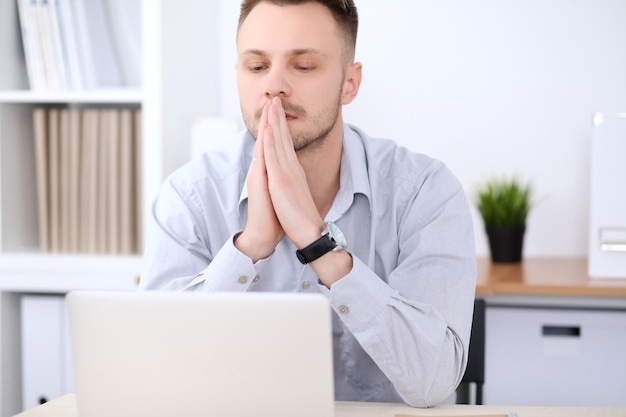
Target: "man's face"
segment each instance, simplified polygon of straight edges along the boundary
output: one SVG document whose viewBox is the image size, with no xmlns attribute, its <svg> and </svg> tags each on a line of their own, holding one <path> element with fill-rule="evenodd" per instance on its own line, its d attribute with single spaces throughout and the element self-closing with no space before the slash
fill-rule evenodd
<svg viewBox="0 0 626 417">
<path fill-rule="evenodd" d="M 238 57 L 237 72 L 239 94 L 244 121 L 249 130 L 256 139 L 262 109 L 269 99 L 278 95 L 282 100 L 295 149 L 300 150 L 319 140 L 323 140 L 335 125 L 341 108 L 345 69 L 343 60 L 344 40 L 330 12 L 322 5 L 312 2 L 294 6 L 277 6 L 262 2 L 254 8 L 240 27 L 237 40 Z"/>
</svg>

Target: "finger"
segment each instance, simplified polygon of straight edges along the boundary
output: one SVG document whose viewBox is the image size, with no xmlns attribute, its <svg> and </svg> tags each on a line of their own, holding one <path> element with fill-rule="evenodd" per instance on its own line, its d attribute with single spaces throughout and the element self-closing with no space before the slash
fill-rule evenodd
<svg viewBox="0 0 626 417">
<path fill-rule="evenodd" d="M 271 101 L 269 101 L 264 105 L 260 119 L 259 126 L 259 130 L 263 129 L 265 125 L 266 126 L 269 125 L 268 116 L 269 106 L 271 103 Z"/>
<path fill-rule="evenodd" d="M 276 121 L 278 130 L 282 139 L 279 144 L 281 147 L 280 151 L 283 157 L 287 157 L 291 155 L 295 156 L 294 146 L 292 138 L 290 133 L 286 116 L 284 109 L 282 105 L 282 101 L 278 98 L 275 98 L 273 101 L 276 111 Z M 282 158 L 281 158 L 281 160 L 287 160 Z"/>
<path fill-rule="evenodd" d="M 293 143 L 291 139 L 291 135 L 289 129 L 286 114 L 281 100 L 277 97 L 274 97 L 273 103 L 276 108 L 276 113 L 278 125 L 282 136 L 289 139 L 282 143 L 289 148 L 293 148 Z"/>
<path fill-rule="evenodd" d="M 293 143 L 286 123 L 286 118 L 279 99 L 275 98 L 272 102 L 268 114 L 268 120 L 271 127 L 272 136 L 272 140 L 266 144 L 266 155 L 270 148 L 274 158 L 272 162 L 278 165 L 271 165 L 277 168 L 285 169 L 291 164 L 290 155 L 295 154 L 293 148 Z"/>
<path fill-rule="evenodd" d="M 270 125 L 265 127 L 263 137 L 263 155 L 265 166 L 269 176 L 271 171 L 280 167 L 280 163 L 279 158 L 276 151 L 277 146 L 276 143 L 276 138 L 274 134 L 275 130 L 274 130 L 273 126 Z M 270 108 L 270 114 L 272 111 Z M 271 114 L 270 117 L 271 120 Z"/>
<path fill-rule="evenodd" d="M 261 116 L 259 122 L 254 154 L 253 155 L 253 163 L 256 162 L 263 167 L 263 171 L 265 169 L 264 166 L 265 165 L 263 152 L 264 142 L 264 136 L 268 126 L 268 105 L 266 104 L 263 108 Z"/>
</svg>

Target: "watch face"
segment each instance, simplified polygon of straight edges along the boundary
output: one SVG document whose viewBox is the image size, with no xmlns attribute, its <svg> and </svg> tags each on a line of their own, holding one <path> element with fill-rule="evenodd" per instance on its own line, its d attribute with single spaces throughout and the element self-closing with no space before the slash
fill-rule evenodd
<svg viewBox="0 0 626 417">
<path fill-rule="evenodd" d="M 346 248 L 347 244 L 347 241 L 344 234 L 343 233 L 338 227 L 335 223 L 329 222 L 328 225 L 328 230 L 331 238 L 333 238 L 337 244 L 337 245 L 336 249 L 342 249 Z"/>
</svg>

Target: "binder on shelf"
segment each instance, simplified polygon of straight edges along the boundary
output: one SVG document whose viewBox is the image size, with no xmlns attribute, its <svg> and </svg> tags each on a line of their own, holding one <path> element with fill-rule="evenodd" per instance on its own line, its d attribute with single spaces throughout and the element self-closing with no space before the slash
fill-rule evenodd
<svg viewBox="0 0 626 417">
<path fill-rule="evenodd" d="M 55 91 L 60 89 L 60 84 L 58 78 L 58 72 L 55 66 L 54 46 L 52 41 L 50 24 L 48 14 L 48 4 L 42 0 L 36 0 L 35 11 L 36 23 L 38 30 L 39 40 L 41 47 L 41 52 L 47 90 L 53 90 Z"/>
<path fill-rule="evenodd" d="M 62 45 L 61 36 L 60 22 L 58 18 L 58 0 L 40 0 L 43 4 L 48 30 L 46 35 L 50 42 L 51 46 L 51 50 L 53 70 L 55 73 L 55 77 L 58 84 L 57 89 L 62 91 L 69 90 L 69 84 L 67 79 L 65 59 L 65 52 Z"/>
<path fill-rule="evenodd" d="M 64 52 L 64 59 L 67 71 L 68 89 L 78 91 L 86 89 L 84 72 L 81 68 L 80 57 L 80 46 L 76 22 L 74 17 L 72 0 L 54 0 L 57 5 L 57 9 L 62 49 Z"/>
<path fill-rule="evenodd" d="M 122 109 L 120 112 L 120 162 L 119 171 L 120 175 L 119 190 L 120 202 L 119 200 L 120 249 L 120 253 L 125 254 L 131 254 L 134 250 L 133 234 L 134 217 L 133 190 L 134 185 L 132 181 L 124 181 L 125 178 L 134 178 L 133 165 L 134 156 L 133 141 L 133 110 L 129 109 Z"/>
<path fill-rule="evenodd" d="M 59 159 L 59 218 L 60 222 L 59 231 L 60 236 L 59 243 L 59 251 L 65 253 L 69 252 L 70 244 L 70 220 L 69 216 L 70 212 L 70 162 L 69 158 L 70 148 L 69 139 L 70 141 L 69 130 L 69 109 L 63 107 L 59 112 L 60 119 L 59 138 L 58 145 L 59 149 L 58 153 Z"/>
<path fill-rule="evenodd" d="M 97 110 L 85 110 L 85 131 L 83 139 L 85 151 L 83 160 L 85 168 L 82 173 L 84 180 L 82 191 L 84 194 L 84 205 L 82 208 L 82 227 L 84 234 L 84 242 L 83 251 L 87 253 L 97 253 L 97 238 L 96 234 L 97 222 L 97 207 L 98 201 L 97 197 L 98 175 L 98 145 L 99 119 Z"/>
<path fill-rule="evenodd" d="M 93 57 L 94 51 L 92 51 L 88 25 L 86 17 L 85 6 L 82 0 L 60 0 L 65 4 L 61 7 L 67 15 L 67 19 L 73 23 L 65 28 L 68 32 L 73 31 L 73 33 L 67 36 L 76 39 L 74 55 L 76 54 L 78 72 L 80 72 L 80 84 L 83 89 L 93 89 L 97 87 L 96 75 L 96 71 Z"/>
<path fill-rule="evenodd" d="M 143 195 L 142 180 L 143 163 L 142 159 L 143 149 L 143 141 L 142 143 L 143 133 L 142 116 L 141 112 L 137 110 L 134 115 L 134 130 L 135 134 L 134 138 L 135 148 L 134 156 L 135 170 L 135 193 L 136 197 L 135 214 L 135 251 L 141 251 L 143 247 L 143 209 L 141 196 Z"/>
<path fill-rule="evenodd" d="M 103 2 L 106 9 L 106 14 L 109 18 L 110 30 L 112 48 L 117 58 L 121 84 L 125 86 L 137 87 L 141 86 L 142 63 L 141 42 L 141 26 L 136 23 L 141 21 L 141 0 L 107 0 Z"/>
<path fill-rule="evenodd" d="M 590 206 L 589 224 L 588 273 L 591 278 L 614 278 L 621 279 L 626 278 L 626 190 L 623 185 L 623 180 L 626 175 L 626 113 L 613 113 L 599 112 L 594 115 L 593 122 L 594 126 L 591 145 Z"/>
<path fill-rule="evenodd" d="M 105 203 L 108 207 L 107 215 L 107 226 L 106 230 L 107 236 L 107 253 L 120 253 L 120 215 L 119 211 L 120 201 L 120 184 L 119 155 L 120 140 L 119 115 L 119 110 L 113 109 L 108 111 L 109 115 L 109 137 L 105 139 L 108 152 L 107 171 L 108 169 L 107 182 L 107 193 Z"/>
<path fill-rule="evenodd" d="M 141 191 L 140 138 L 136 135 L 141 133 L 140 111 L 128 108 L 122 109 L 37 108 L 33 111 L 39 226 L 42 252 L 109 254 L 137 254 L 140 250 L 141 216 L 140 207 Z"/>
<path fill-rule="evenodd" d="M 95 237 L 96 246 L 95 253 L 106 253 L 108 233 L 108 206 L 107 201 L 108 189 L 108 158 L 107 141 L 109 137 L 110 121 L 109 114 L 110 110 L 102 110 L 98 113 L 99 121 L 99 126 L 96 144 L 98 150 L 95 163 L 96 169 L 96 212 Z"/>
<path fill-rule="evenodd" d="M 50 226 L 49 219 L 49 198 L 48 175 L 48 154 L 47 131 L 47 117 L 46 110 L 42 108 L 35 108 L 33 111 L 33 126 L 35 146 L 36 178 L 38 212 L 39 234 L 40 246 L 42 251 L 47 252 L 50 250 L 49 230 Z"/>
<path fill-rule="evenodd" d="M 117 88 L 127 86 L 139 87 L 141 83 L 141 4 L 139 0 L 124 1 L 116 0 L 16 0 L 18 5 L 23 47 L 26 59 L 26 68 L 31 89 L 36 90 L 64 91 L 71 90 L 88 90 L 102 88 Z"/>
<path fill-rule="evenodd" d="M 43 90 L 47 88 L 47 84 L 45 80 L 45 72 L 43 67 L 41 46 L 36 18 L 36 0 L 18 0 L 17 4 L 23 45 L 26 64 L 27 73 L 31 89 L 36 90 Z"/>
<path fill-rule="evenodd" d="M 79 230 L 80 203 L 79 205 L 80 191 L 81 165 L 81 113 L 79 109 L 73 108 L 69 110 L 69 135 L 68 144 L 69 148 L 68 157 L 69 175 L 68 196 L 69 204 L 68 211 L 69 223 L 68 227 L 69 231 L 69 246 L 68 251 L 76 254 L 79 250 Z"/>
<path fill-rule="evenodd" d="M 50 233 L 50 250 L 53 252 L 59 252 L 61 248 L 60 239 L 61 239 L 60 230 L 61 219 L 60 212 L 60 185 L 59 126 L 59 110 L 54 108 L 49 110 L 48 115 L 49 160 L 48 183 L 50 194 L 50 211 L 49 215 Z"/>
<path fill-rule="evenodd" d="M 91 55 L 95 69 L 96 81 L 97 87 L 118 87 L 122 86 L 118 60 L 113 45 L 107 9 L 104 7 L 103 0 L 83 0 L 85 16 L 88 30 L 89 47 L 91 48 Z"/>
<path fill-rule="evenodd" d="M 105 109 L 98 112 L 99 121 L 98 144 L 98 159 L 97 164 L 98 170 L 97 179 L 98 183 L 97 204 L 97 223 L 96 228 L 97 242 L 97 253 L 106 253 L 108 248 L 109 226 L 109 210 L 108 199 L 110 174 L 109 169 L 109 144 L 106 142 L 110 139 L 111 121 L 111 110 Z"/>
</svg>

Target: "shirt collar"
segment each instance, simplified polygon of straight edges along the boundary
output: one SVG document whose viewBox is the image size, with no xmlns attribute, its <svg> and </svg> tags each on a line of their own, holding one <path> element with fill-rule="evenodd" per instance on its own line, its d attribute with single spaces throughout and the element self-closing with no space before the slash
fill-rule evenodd
<svg viewBox="0 0 626 417">
<path fill-rule="evenodd" d="M 343 142 L 340 172 L 340 188 L 329 212 L 326 220 L 331 221 L 335 221 L 349 209 L 353 205 L 355 195 L 360 194 L 365 195 L 370 202 L 371 192 L 367 167 L 367 160 L 362 136 L 348 124 L 344 124 L 343 131 Z"/>
<path fill-rule="evenodd" d="M 245 171 L 246 173 L 242 186 L 239 201 L 239 207 L 241 213 L 242 211 L 242 204 L 248 199 L 247 179 L 251 165 L 253 157 L 255 144 L 256 142 L 248 130 L 245 130 L 240 136 L 239 140 L 243 141 L 242 154 L 242 171 Z"/>
</svg>

